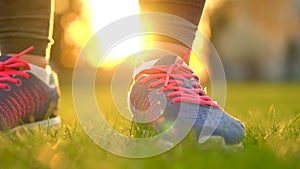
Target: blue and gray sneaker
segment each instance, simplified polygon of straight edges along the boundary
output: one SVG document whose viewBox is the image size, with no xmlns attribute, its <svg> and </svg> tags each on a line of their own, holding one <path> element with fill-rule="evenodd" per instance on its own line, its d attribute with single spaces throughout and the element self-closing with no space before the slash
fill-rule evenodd
<svg viewBox="0 0 300 169">
<path fill-rule="evenodd" d="M 136 74 L 130 88 L 129 101 L 130 109 L 136 122 L 141 122 L 137 124 L 151 124 L 157 133 L 161 133 L 171 127 L 174 122 L 177 118 L 185 118 L 185 121 L 189 121 L 193 123 L 191 127 L 191 132 L 195 133 L 199 143 L 205 143 L 213 139 L 221 140 L 225 146 L 242 146 L 242 142 L 244 135 L 244 127 L 242 123 L 225 112 L 209 97 L 206 94 L 200 85 L 199 79 L 188 66 L 184 65 L 184 60 L 189 56 L 189 52 L 182 60 L 174 56 L 167 56 L 153 62 L 151 67 L 147 66 L 140 66 L 139 73 Z M 187 116 L 178 115 L 180 109 L 186 109 L 185 112 L 189 112 Z"/>
<path fill-rule="evenodd" d="M 1 94 L 0 103 L 0 131 L 13 130 L 28 128 L 30 129 L 36 126 L 38 127 L 42 126 L 49 127 L 60 124 L 60 119 L 57 113 L 59 93 L 58 92 L 58 83 L 56 74 L 49 68 L 45 69 L 32 65 L 21 59 L 19 57 L 33 48 L 32 47 L 20 53 L 11 57 L 6 55 L 0 56 L 0 96 Z"/>
</svg>

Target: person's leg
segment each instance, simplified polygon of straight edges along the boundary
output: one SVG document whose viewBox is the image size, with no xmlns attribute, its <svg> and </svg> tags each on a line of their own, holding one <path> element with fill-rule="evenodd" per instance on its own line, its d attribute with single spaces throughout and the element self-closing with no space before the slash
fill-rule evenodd
<svg viewBox="0 0 300 169">
<path fill-rule="evenodd" d="M 180 57 L 185 55 L 192 45 L 193 42 L 196 35 L 196 30 L 197 32 L 199 22 L 201 18 L 205 3 L 205 0 L 184 0 L 186 1 L 178 0 L 139 0 L 141 13 L 148 12 L 156 12 L 170 14 L 185 19 L 191 23 L 184 31 L 186 32 L 178 32 L 178 34 L 188 34 L 188 42 L 185 44 L 173 38 L 160 35 L 154 36 L 154 41 L 147 45 L 152 47 L 156 47 L 170 51 L 176 53 Z M 157 25 L 156 20 L 152 19 L 154 20 L 145 21 L 149 23 L 155 28 L 155 25 Z M 176 25 L 181 27 L 182 25 Z M 179 24 L 183 23 L 178 23 Z"/>
<path fill-rule="evenodd" d="M 133 82 L 130 87 L 129 100 L 130 109 L 134 119 L 138 125 L 142 124 L 139 128 L 144 134 L 148 129 L 148 125 L 152 126 L 159 134 L 168 130 L 171 131 L 166 141 L 176 143 L 179 135 L 186 134 L 184 130 L 190 127 L 192 128 L 191 132 L 196 134 L 196 138 L 201 144 L 207 138 L 218 139 L 221 144 L 241 146 L 244 134 L 244 127 L 242 123 L 225 112 L 208 96 L 200 85 L 199 78 L 188 66 L 183 63 L 189 57 L 190 51 L 204 6 L 205 0 L 140 0 L 141 8 L 143 12 L 154 12 L 165 13 L 175 15 L 191 22 L 192 24 L 181 22 L 167 20 L 162 16 L 150 18 L 150 17 L 145 20 L 147 26 L 152 26 L 155 32 L 159 32 L 163 29 L 167 28 L 174 33 L 185 37 L 185 44 L 169 36 L 156 36 L 152 46 L 158 49 L 165 49 L 174 54 L 163 56 L 157 56 L 160 58 L 144 63 L 138 67 L 139 72 L 135 74 Z M 159 17 L 163 18 L 162 21 Z"/>
<path fill-rule="evenodd" d="M 53 15 L 53 0 L 0 0 L 0 52 L 1 50 L 0 64 L 0 131 L 13 129 L 25 125 L 30 128 L 34 126 L 44 126 L 49 127 L 60 123 L 60 119 L 57 115 L 57 108 L 59 95 L 57 86 L 58 84 L 56 75 L 47 64 L 50 56 L 50 49 L 53 42 L 52 37 Z"/>
<path fill-rule="evenodd" d="M 3 55 L 10 54 L 15 54 L 31 46 L 36 47 L 31 51 L 21 57 L 26 60 L 30 63 L 43 67 L 48 64 L 48 60 L 50 56 L 50 49 L 53 42 L 52 37 L 53 15 L 53 9 L 54 1 L 52 0 L 0 0 L 0 50 Z"/>
</svg>

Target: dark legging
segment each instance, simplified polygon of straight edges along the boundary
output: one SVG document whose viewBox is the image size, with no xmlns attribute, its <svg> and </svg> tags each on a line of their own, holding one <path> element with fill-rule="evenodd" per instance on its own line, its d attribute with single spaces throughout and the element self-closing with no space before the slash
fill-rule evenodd
<svg viewBox="0 0 300 169">
<path fill-rule="evenodd" d="M 181 24 L 183 23 L 177 23 L 179 24 L 173 23 L 175 28 L 176 26 L 182 27 L 184 26 L 184 32 L 178 32 L 179 34 L 183 34 L 188 36 L 188 40 L 189 41 L 184 44 L 181 42 L 173 38 L 160 35 L 155 36 L 153 40 L 175 43 L 183 45 L 189 47 L 191 47 L 194 39 L 195 37 L 195 33 L 197 30 L 199 22 L 201 17 L 205 2 L 205 0 L 140 0 L 140 8 L 142 12 L 154 12 L 165 13 L 175 15 L 184 19 L 188 21 L 194 25 L 195 26 L 184 25 Z M 156 25 L 161 24 L 161 22 L 157 24 L 155 19 L 151 20 L 149 20 L 150 24 L 155 26 Z"/>
<path fill-rule="evenodd" d="M 34 44 L 35 48 L 30 54 L 42 56 L 46 56 L 49 51 L 51 46 L 53 43 L 52 35 L 53 11 L 53 0 L 0 0 L 0 49 L 2 54 L 9 53 L 17 53 Z M 205 0 L 140 0 L 140 7 L 142 12 L 158 12 L 172 14 L 185 19 L 197 26 L 199 22 L 204 6 Z M 181 43 L 169 37 L 158 36 L 156 40 L 174 43 Z M 197 29 L 189 30 L 189 32 L 194 32 L 194 36 L 190 38 L 192 43 L 194 39 Z M 153 23 L 155 26 L 155 21 L 148 21 Z"/>
<path fill-rule="evenodd" d="M 53 43 L 52 36 L 52 28 L 53 14 L 51 4 L 51 0 L 0 0 L 0 49 L 2 54 L 9 53 L 18 53 L 23 50 L 32 45 L 34 45 L 35 49 L 31 51 L 31 54 L 45 56 L 48 51 Z"/>
</svg>

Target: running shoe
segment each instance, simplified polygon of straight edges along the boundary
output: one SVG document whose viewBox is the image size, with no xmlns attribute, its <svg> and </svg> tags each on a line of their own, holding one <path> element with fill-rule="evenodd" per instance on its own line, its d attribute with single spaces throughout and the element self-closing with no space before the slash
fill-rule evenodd
<svg viewBox="0 0 300 169">
<path fill-rule="evenodd" d="M 58 85 L 57 76 L 49 67 L 46 69 L 30 64 L 24 60 L 20 59 L 20 57 L 34 48 L 30 47 L 22 52 L 13 56 L 5 56 L 7 55 L 0 56 L 0 127 L 0 131 L 6 131 L 21 128 L 28 128 L 30 129 L 36 126 L 40 126 L 51 127 L 60 123 L 60 119 L 57 114 L 59 93 L 58 90 Z"/>
<path fill-rule="evenodd" d="M 135 75 L 130 87 L 129 98 L 129 108 L 133 115 L 134 121 L 138 124 L 150 124 L 151 128 L 158 132 L 156 134 L 161 133 L 170 128 L 174 124 L 175 120 L 179 118 L 191 123 L 191 130 L 195 135 L 199 143 L 206 143 L 208 140 L 221 139 L 226 146 L 241 146 L 244 135 L 244 127 L 242 123 L 228 114 L 205 93 L 199 82 L 199 78 L 183 61 L 189 57 L 190 51 L 181 59 L 175 56 L 166 56 L 160 59 L 150 61 L 142 65 L 138 69 L 138 73 Z M 187 115 L 179 115 L 180 111 L 185 113 Z"/>
</svg>

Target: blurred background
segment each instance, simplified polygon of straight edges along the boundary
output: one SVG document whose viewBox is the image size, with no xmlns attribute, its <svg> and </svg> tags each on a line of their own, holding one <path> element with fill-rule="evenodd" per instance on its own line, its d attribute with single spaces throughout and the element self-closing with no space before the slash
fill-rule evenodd
<svg viewBox="0 0 300 169">
<path fill-rule="evenodd" d="M 228 81 L 300 81 L 300 0 L 207 0 L 206 8 L 199 29 L 209 38 L 219 54 L 223 64 Z M 55 7 L 55 14 L 54 37 L 55 43 L 52 49 L 51 63 L 55 70 L 59 73 L 62 83 L 71 81 L 72 76 L 72 72 L 81 49 L 96 31 L 119 18 L 139 13 L 138 0 L 111 0 L 107 1 L 91 0 L 56 0 Z M 113 68 L 120 58 L 113 58 L 103 65 L 102 69 L 108 71 Z M 206 57 L 209 58 L 209 52 Z"/>
</svg>

